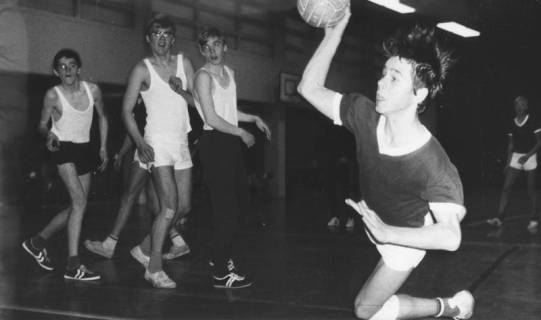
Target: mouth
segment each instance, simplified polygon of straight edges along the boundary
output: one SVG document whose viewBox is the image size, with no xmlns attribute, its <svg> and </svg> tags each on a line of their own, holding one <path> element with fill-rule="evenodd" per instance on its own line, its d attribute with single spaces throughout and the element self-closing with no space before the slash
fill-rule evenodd
<svg viewBox="0 0 541 320">
<path fill-rule="evenodd" d="M 382 96 L 378 94 L 377 96 L 376 94 L 376 103 L 379 103 L 385 100 Z"/>
</svg>

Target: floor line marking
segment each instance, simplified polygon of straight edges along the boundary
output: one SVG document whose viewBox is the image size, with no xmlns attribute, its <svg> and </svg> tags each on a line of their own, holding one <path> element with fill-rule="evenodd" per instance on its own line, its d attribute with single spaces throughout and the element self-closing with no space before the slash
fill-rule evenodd
<svg viewBox="0 0 541 320">
<path fill-rule="evenodd" d="M 111 316 L 99 315 L 95 314 L 78 312 L 66 311 L 54 309 L 50 309 L 30 307 L 16 306 L 17 305 L 0 304 L 0 309 L 4 310 L 8 310 L 23 311 L 28 312 L 45 314 L 54 315 L 59 315 L 69 317 L 87 318 L 99 320 L 130 320 L 134 318 L 127 318 Z"/>
<path fill-rule="evenodd" d="M 486 269 L 472 282 L 468 288 L 470 292 L 474 292 L 494 271 L 501 263 L 504 259 L 519 248 L 518 246 L 513 246 L 513 247 L 509 249 L 502 254 Z"/>
</svg>

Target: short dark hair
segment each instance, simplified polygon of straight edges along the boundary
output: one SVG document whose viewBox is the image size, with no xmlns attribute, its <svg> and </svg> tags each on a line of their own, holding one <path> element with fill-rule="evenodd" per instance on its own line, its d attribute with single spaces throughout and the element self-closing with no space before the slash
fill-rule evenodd
<svg viewBox="0 0 541 320">
<path fill-rule="evenodd" d="M 383 48 L 384 52 L 387 57 L 396 56 L 400 58 L 405 59 L 411 63 L 414 70 L 414 90 L 422 88 L 428 88 L 428 93 L 427 97 L 419 106 L 418 113 L 423 112 L 427 107 L 437 96 L 442 91 L 443 83 L 446 78 L 449 68 L 454 64 L 455 60 L 450 50 L 445 50 L 436 38 L 435 29 L 421 24 L 416 24 L 406 32 L 399 32 L 392 37 L 383 42 Z"/>
<path fill-rule="evenodd" d="M 215 27 L 209 26 L 207 26 L 202 28 L 201 32 L 199 33 L 198 40 L 199 47 L 202 48 L 207 42 L 209 38 L 214 37 L 221 39 L 226 45 L 226 41 L 225 37 L 221 31 Z"/>
<path fill-rule="evenodd" d="M 145 35 L 150 36 L 153 30 L 157 28 L 162 28 L 166 29 L 169 28 L 172 30 L 173 34 L 176 34 L 176 26 L 174 22 L 167 16 L 163 14 L 158 14 L 149 20 L 146 26 Z"/>
<path fill-rule="evenodd" d="M 62 58 L 70 58 L 74 59 L 76 63 L 79 68 L 82 67 L 82 64 L 80 56 L 75 50 L 68 48 L 63 48 L 56 53 L 53 59 L 53 61 L 52 66 L 55 71 L 57 69 L 59 64 L 59 60 Z"/>
</svg>

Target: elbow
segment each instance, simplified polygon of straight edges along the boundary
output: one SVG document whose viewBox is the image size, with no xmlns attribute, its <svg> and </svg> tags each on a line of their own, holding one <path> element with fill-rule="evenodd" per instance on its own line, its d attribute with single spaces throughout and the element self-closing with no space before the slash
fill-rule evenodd
<svg viewBox="0 0 541 320">
<path fill-rule="evenodd" d="M 297 86 L 297 91 L 302 97 L 306 97 L 306 94 L 307 96 L 309 90 L 309 86 L 304 79 L 302 79 Z"/>
<path fill-rule="evenodd" d="M 462 237 L 460 229 L 456 230 L 451 231 L 447 241 L 446 242 L 444 250 L 451 251 L 456 251 L 459 249 L 461 242 Z"/>
</svg>

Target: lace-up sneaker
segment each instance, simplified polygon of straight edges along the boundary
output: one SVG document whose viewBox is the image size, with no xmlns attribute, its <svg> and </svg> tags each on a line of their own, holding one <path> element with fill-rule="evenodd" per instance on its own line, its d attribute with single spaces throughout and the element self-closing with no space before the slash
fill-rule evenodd
<svg viewBox="0 0 541 320">
<path fill-rule="evenodd" d="M 459 314 L 452 318 L 455 320 L 470 319 L 473 314 L 475 302 L 474 298 L 470 292 L 466 290 L 464 290 L 457 293 L 451 298 L 448 301 L 450 307 L 457 307 L 459 310 Z"/>
<path fill-rule="evenodd" d="M 166 260 L 171 260 L 182 256 L 191 253 L 190 249 L 188 245 L 184 245 L 180 246 L 172 245 L 168 253 L 163 254 L 162 258 Z"/>
<path fill-rule="evenodd" d="M 83 265 L 81 264 L 79 267 L 73 270 L 66 270 L 64 274 L 64 279 L 83 281 L 89 281 L 100 280 L 101 276 L 98 274 L 89 270 Z"/>
<path fill-rule="evenodd" d="M 169 289 L 176 288 L 176 284 L 163 270 L 154 273 L 150 273 L 147 269 L 144 275 L 145 280 L 149 281 L 151 283 L 153 287 L 160 288 L 165 288 Z"/>
<path fill-rule="evenodd" d="M 100 241 L 96 241 L 84 240 L 84 245 L 86 249 L 93 253 L 109 259 L 113 256 L 114 252 L 114 248 L 105 245 L 105 242 Z"/>
<path fill-rule="evenodd" d="M 145 269 L 149 269 L 148 268 L 150 261 L 150 257 L 144 254 L 139 245 L 130 250 L 130 253 L 135 260 L 142 264 Z"/>
<path fill-rule="evenodd" d="M 22 244 L 22 246 L 26 252 L 28 252 L 36 261 L 40 267 L 48 271 L 52 271 L 54 268 L 48 256 L 46 249 L 44 248 L 40 250 L 36 249 L 32 244 L 30 239 L 26 239 Z"/>
<path fill-rule="evenodd" d="M 213 286 L 216 288 L 223 288 L 234 289 L 248 287 L 252 285 L 253 281 L 249 280 L 246 275 L 240 273 L 237 269 L 232 259 L 227 260 L 227 271 L 224 275 L 220 275 L 214 272 L 213 279 Z M 215 265 L 211 262 L 210 262 L 211 266 Z"/>
<path fill-rule="evenodd" d="M 327 226 L 331 228 L 335 228 L 340 226 L 340 221 L 338 217 L 333 217 L 328 221 Z"/>
<path fill-rule="evenodd" d="M 500 219 L 496 217 L 497 218 L 491 218 L 486 220 L 487 223 L 492 226 L 499 227 L 504 223 L 500 220 Z"/>
</svg>

